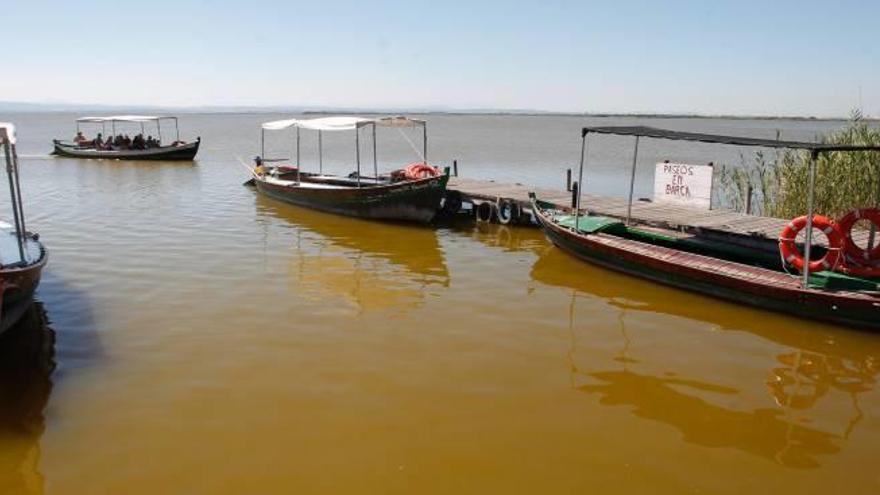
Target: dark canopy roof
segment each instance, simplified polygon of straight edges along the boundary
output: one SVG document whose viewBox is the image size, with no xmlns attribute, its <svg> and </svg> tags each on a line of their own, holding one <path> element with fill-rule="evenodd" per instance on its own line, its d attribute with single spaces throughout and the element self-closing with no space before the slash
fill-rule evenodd
<svg viewBox="0 0 880 495">
<path fill-rule="evenodd" d="M 608 127 L 583 127 L 582 136 L 591 133 L 638 136 L 662 139 L 693 141 L 708 143 L 776 148 L 804 149 L 815 153 L 835 151 L 880 151 L 880 146 L 858 146 L 831 144 L 797 141 L 788 141 L 697 133 L 676 131 L 644 126 L 612 126 Z"/>
</svg>

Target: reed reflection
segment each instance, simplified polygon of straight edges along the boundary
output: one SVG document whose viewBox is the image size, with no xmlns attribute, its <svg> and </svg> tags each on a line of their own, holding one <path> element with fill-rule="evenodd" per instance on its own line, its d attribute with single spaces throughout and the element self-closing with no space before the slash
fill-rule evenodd
<svg viewBox="0 0 880 495">
<path fill-rule="evenodd" d="M 675 290 L 658 287 L 581 263 L 550 247 L 542 251 L 530 274 L 535 282 L 565 289 L 570 298 L 569 320 L 572 385 L 575 389 L 599 396 L 601 405 L 628 406 L 634 416 L 667 424 L 680 431 L 684 441 L 706 447 L 735 449 L 793 468 L 819 467 L 822 457 L 838 453 L 863 417 L 859 404 L 860 395 L 873 391 L 878 371 L 879 346 L 866 335 L 823 325 L 785 325 L 787 317 L 762 318 L 762 313 Z M 692 365 L 686 372 L 669 372 L 669 364 L 651 356 L 678 356 L 690 352 L 702 352 L 710 364 L 713 352 L 726 361 L 739 359 L 754 366 L 754 355 L 735 357 L 727 347 L 727 336 L 752 335 L 772 349 L 785 348 L 767 363 L 764 383 L 744 382 L 740 376 L 724 376 L 700 363 Z M 605 349 L 615 340 L 592 321 L 577 321 L 577 302 L 593 305 L 602 300 L 606 309 L 615 312 L 618 351 L 611 356 L 596 356 L 596 349 Z M 631 323 L 646 311 L 687 319 L 660 337 L 650 334 L 650 346 L 639 346 Z M 695 345 L 680 334 L 702 322 L 723 332 L 699 333 L 707 341 Z M 750 390 L 768 391 L 776 408 L 749 397 Z M 849 410 L 842 418 L 819 407 L 824 399 L 833 410 Z M 642 355 L 636 355 L 630 348 L 640 347 Z M 636 332 L 645 339 L 646 331 Z"/>
<path fill-rule="evenodd" d="M 48 325 L 46 314 L 41 303 L 33 302 L 19 322 L 0 337 L 0 494 L 32 494 L 43 493 L 44 480 L 40 470 L 40 440 L 45 427 L 44 410 L 52 390 L 51 375 L 55 367 L 54 354 L 54 333 Z"/>
<path fill-rule="evenodd" d="M 358 220 L 276 202 L 258 195 L 256 200 L 259 213 L 283 220 L 295 229 L 293 245 L 286 249 L 293 253 L 289 263 L 290 280 L 300 288 L 307 288 L 317 297 L 338 296 L 359 310 L 404 309 L 422 304 L 427 293 L 450 286 L 450 277 L 436 231 L 430 227 Z"/>
</svg>

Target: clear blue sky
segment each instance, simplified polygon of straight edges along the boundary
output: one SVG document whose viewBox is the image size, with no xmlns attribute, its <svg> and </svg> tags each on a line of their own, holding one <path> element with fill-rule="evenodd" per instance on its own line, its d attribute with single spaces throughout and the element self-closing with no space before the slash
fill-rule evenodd
<svg viewBox="0 0 880 495">
<path fill-rule="evenodd" d="M 880 1 L 685 1 L 471 2 L 269 1 L 218 2 L 177 0 L 51 2 L 8 0 L 4 2 L 0 39 L 7 50 L 0 78 L 0 101 L 37 101 L 148 105 L 283 105 L 381 107 L 523 108 L 562 111 L 627 112 L 678 112 L 750 114 L 845 115 L 861 101 L 867 113 L 880 116 Z"/>
</svg>

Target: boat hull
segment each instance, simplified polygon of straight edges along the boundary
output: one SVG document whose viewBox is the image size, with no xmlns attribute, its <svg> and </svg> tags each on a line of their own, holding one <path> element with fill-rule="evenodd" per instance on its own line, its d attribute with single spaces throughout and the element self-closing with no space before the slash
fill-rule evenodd
<svg viewBox="0 0 880 495">
<path fill-rule="evenodd" d="M 63 143 L 58 140 L 54 140 L 54 150 L 53 154 L 70 158 L 99 159 L 132 160 L 190 161 L 194 160 L 200 146 L 200 138 L 194 142 L 176 146 L 167 146 L 142 150 L 98 150 L 87 148 L 81 148 Z"/>
<path fill-rule="evenodd" d="M 355 187 L 326 189 L 305 187 L 297 185 L 282 185 L 255 178 L 254 183 L 258 191 L 272 198 L 297 205 L 331 213 L 368 219 L 420 222 L 427 223 L 434 219 L 440 207 L 448 179 L 448 174 L 436 177 L 383 185 L 372 185 L 359 188 Z"/>
<path fill-rule="evenodd" d="M 16 324 L 31 304 L 33 296 L 40 282 L 42 270 L 48 260 L 48 253 L 40 243 L 40 256 L 37 261 L 22 267 L 0 267 L 0 308 L 0 335 Z"/>
<path fill-rule="evenodd" d="M 880 297 L 864 293 L 827 291 L 802 288 L 796 278 L 769 270 L 721 262 L 715 270 L 706 268 L 713 261 L 706 257 L 654 246 L 601 233 L 591 234 L 576 233 L 571 229 L 558 225 L 537 205 L 534 210 L 540 226 L 547 237 L 555 246 L 580 259 L 606 268 L 674 287 L 742 304 L 805 318 L 876 331 L 880 329 Z"/>
</svg>

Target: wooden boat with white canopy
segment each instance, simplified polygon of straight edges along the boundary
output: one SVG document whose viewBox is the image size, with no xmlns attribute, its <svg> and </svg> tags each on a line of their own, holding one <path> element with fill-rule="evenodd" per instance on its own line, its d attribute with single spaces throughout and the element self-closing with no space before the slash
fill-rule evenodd
<svg viewBox="0 0 880 495">
<path fill-rule="evenodd" d="M 10 208 L 14 223 L 0 222 L 0 335 L 18 321 L 32 303 L 32 296 L 40 281 L 41 272 L 47 261 L 47 251 L 39 240 L 39 236 L 26 230 L 19 178 L 15 128 L 12 124 L 0 122 L 0 147 L 3 151 L 10 196 Z"/>
<path fill-rule="evenodd" d="M 67 142 L 57 139 L 53 141 L 54 149 L 53 154 L 66 157 L 75 158 L 132 160 L 181 160 L 190 161 L 194 159 L 200 146 L 200 137 L 189 143 L 180 140 L 178 117 L 171 116 L 119 115 L 121 116 L 91 117 L 84 117 L 77 119 L 77 135 L 73 142 Z M 124 141 L 121 135 L 117 134 L 117 125 L 133 124 L 140 127 L 140 139 Z M 174 121 L 174 141 L 168 145 L 163 145 L 162 120 Z M 81 124 L 100 125 L 101 132 L 93 139 L 86 138 L 81 131 Z M 144 139 L 145 124 L 154 124 L 156 129 L 156 139 Z M 106 134 L 109 128 L 110 134 Z"/>
<path fill-rule="evenodd" d="M 298 205 L 338 214 L 371 219 L 429 222 L 435 217 L 441 205 L 449 175 L 449 170 L 442 171 L 427 164 L 427 138 L 425 121 L 400 117 L 370 119 L 354 117 L 327 117 L 312 119 L 291 119 L 263 123 L 262 131 L 261 157 L 257 157 L 253 177 L 247 184 L 256 186 L 259 192 L 276 199 Z M 376 150 L 376 127 L 403 128 L 421 128 L 423 139 L 421 161 L 384 175 L 379 175 Z M 323 157 L 322 132 L 355 131 L 356 171 L 346 177 L 323 174 Z M 265 131 L 295 129 L 295 164 L 279 164 L 283 159 L 265 159 Z M 302 129 L 317 131 L 318 145 L 318 173 L 301 171 L 300 141 Z M 361 130 L 371 131 L 373 175 L 361 174 Z"/>
</svg>

